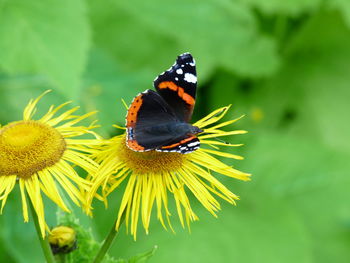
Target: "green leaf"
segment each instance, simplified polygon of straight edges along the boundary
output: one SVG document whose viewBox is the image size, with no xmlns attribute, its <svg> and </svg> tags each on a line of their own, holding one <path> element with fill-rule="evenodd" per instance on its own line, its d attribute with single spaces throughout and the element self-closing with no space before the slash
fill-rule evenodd
<svg viewBox="0 0 350 263">
<path fill-rule="evenodd" d="M 217 1 L 207 1 L 203 2 L 198 0 L 189 2 L 184 0 L 176 1 L 169 3 L 158 0 L 151 1 L 137 1 L 137 4 L 132 4 L 128 2 L 119 3 L 121 7 L 138 19 L 163 33 L 168 35 L 177 40 L 184 49 L 191 51 L 200 62 L 198 68 L 200 69 L 201 65 L 212 64 L 226 67 L 243 75 L 253 76 L 266 75 L 270 74 L 275 71 L 278 65 L 278 59 L 275 48 L 275 44 L 273 40 L 260 34 L 253 13 L 242 5 L 225 0 Z M 140 8 L 144 12 L 139 12 Z"/>
<path fill-rule="evenodd" d="M 179 53 L 184 52 L 179 46 L 177 42 L 146 24 L 141 22 L 119 8 L 115 0 L 108 0 L 105 2 L 97 1 L 89 1 L 90 15 L 96 48 L 104 51 L 108 55 L 110 60 L 114 59 L 116 64 L 124 71 L 134 74 L 143 71 L 150 73 L 147 79 L 143 79 L 145 87 L 150 87 L 155 76 L 171 65 Z M 167 66 L 165 58 L 168 57 L 171 64 Z M 106 8 L 106 2 L 108 3 L 108 8 Z"/>
<path fill-rule="evenodd" d="M 102 12 L 93 19 L 99 45 L 108 48 L 120 59 L 124 58 L 125 64 L 147 65 L 149 67 L 157 66 L 153 71 L 155 76 L 170 66 L 179 54 L 188 51 L 194 54 L 197 61 L 199 75 L 203 82 L 206 75 L 217 67 L 224 67 L 246 76 L 259 76 L 272 74 L 278 67 L 279 61 L 274 40 L 260 33 L 258 26 L 252 11 L 242 5 L 225 0 L 217 1 L 189 1 L 182 0 L 170 3 L 158 0 L 150 1 L 114 2 L 110 10 Z M 106 28 L 103 23 L 106 19 L 114 26 Z M 115 17 L 119 18 L 117 24 Z M 92 10 L 96 10 L 92 4 Z M 133 57 L 137 54 L 138 58 Z"/>
<path fill-rule="evenodd" d="M 252 182 L 240 189 L 241 202 L 245 203 L 247 198 L 257 198 L 256 191 L 264 200 L 266 195 L 270 196 L 272 200 L 280 200 L 280 208 L 276 208 L 276 213 L 281 213 L 281 208 L 287 206 L 295 212 L 304 226 L 304 234 L 308 236 L 310 246 L 308 247 L 309 253 L 312 257 L 314 262 L 347 262 L 350 257 L 348 248 L 350 244 L 349 231 L 350 213 L 348 208 L 350 200 L 350 195 L 348 188 L 350 181 L 348 174 L 350 168 L 348 160 L 349 155 L 323 145 L 318 142 L 303 138 L 303 134 L 295 135 L 282 134 L 277 132 L 259 132 L 259 138 L 255 138 L 254 144 L 245 155 L 246 159 L 244 166 L 249 168 L 253 175 Z M 270 200 L 265 204 L 270 207 Z"/>
<path fill-rule="evenodd" d="M 350 122 L 344 121 L 348 116 L 348 99 L 350 95 L 349 85 L 350 81 L 350 68 L 348 67 L 350 58 L 350 30 L 343 22 L 338 14 L 329 13 L 317 16 L 310 20 L 309 22 L 291 45 L 289 52 L 294 59 L 291 60 L 291 66 L 299 68 L 299 74 L 296 76 L 289 75 L 288 77 L 297 79 L 297 86 L 304 95 L 307 109 L 311 114 L 316 123 L 314 132 L 320 134 L 324 142 L 335 149 L 341 149 L 350 153 L 350 141 L 347 139 L 350 132 Z"/>
<path fill-rule="evenodd" d="M 271 128 L 284 128 L 286 132 L 294 134 L 302 134 L 303 137 L 318 141 L 336 149 L 350 153 L 350 142 L 347 138 L 350 133 L 350 123 L 346 121 L 348 114 L 348 99 L 350 95 L 349 85 L 350 81 L 350 68 L 348 67 L 350 58 L 350 30 L 344 23 L 338 13 L 321 13 L 308 21 L 289 43 L 286 53 L 287 57 L 285 65 L 276 77 L 271 79 L 257 89 L 253 103 L 262 107 L 266 117 L 263 124 Z"/>
<path fill-rule="evenodd" d="M 46 77 L 65 94 L 76 95 L 76 90 L 79 86 L 80 77 L 83 71 L 86 60 L 86 53 L 89 46 L 89 30 L 86 18 L 84 1 L 80 0 L 74 1 L 65 0 L 61 1 L 47 0 L 37 2 L 22 0 L 16 0 L 12 1 L 5 1 L 0 6 L 0 67 L 7 72 L 12 74 L 25 73 L 37 73 Z"/>
<path fill-rule="evenodd" d="M 333 0 L 329 2 L 328 1 L 329 6 L 334 8 L 338 10 L 342 13 L 344 19 L 348 27 L 350 27 L 350 2 L 347 0 Z"/>
<path fill-rule="evenodd" d="M 154 248 L 149 251 L 146 252 L 135 256 L 131 258 L 126 262 L 130 263 L 144 263 L 148 261 L 155 253 L 158 247 L 156 245 Z"/>
</svg>

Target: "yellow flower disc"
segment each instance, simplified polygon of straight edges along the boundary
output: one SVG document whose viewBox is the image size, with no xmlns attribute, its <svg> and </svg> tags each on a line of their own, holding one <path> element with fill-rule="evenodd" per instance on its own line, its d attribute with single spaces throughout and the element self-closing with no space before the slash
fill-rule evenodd
<svg viewBox="0 0 350 263">
<path fill-rule="evenodd" d="M 181 168 L 185 155 L 178 153 L 169 153 L 153 151 L 141 152 L 136 152 L 131 150 L 127 147 L 125 143 L 121 143 L 120 145 L 118 157 L 126 163 L 126 167 L 130 168 L 134 173 L 143 174 L 154 173 L 171 172 Z M 125 141 L 125 137 L 123 137 L 123 141 Z"/>
<path fill-rule="evenodd" d="M 54 128 L 42 122 L 30 120 L 31 121 L 25 121 L 13 122 L 3 127 L 0 131 L 0 175 L 16 175 L 22 177 L 28 177 L 45 168 L 53 165 L 60 160 L 66 148 L 66 144 L 64 139 L 60 133 Z"/>
</svg>

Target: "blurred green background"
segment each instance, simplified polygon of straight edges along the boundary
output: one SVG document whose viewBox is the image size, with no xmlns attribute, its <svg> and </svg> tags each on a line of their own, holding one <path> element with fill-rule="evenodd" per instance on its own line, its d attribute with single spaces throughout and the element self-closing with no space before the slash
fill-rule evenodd
<svg viewBox="0 0 350 263">
<path fill-rule="evenodd" d="M 21 118 L 23 109 L 29 99 L 37 96 L 47 89 L 55 90 L 41 101 L 38 117 L 52 103 L 57 104 L 74 99 L 74 105 L 82 105 L 80 113 L 97 109 L 101 126 L 99 132 L 107 138 L 115 133 L 112 124 L 124 125 L 125 109 L 120 101 L 123 97 L 127 103 L 139 92 L 152 87 L 153 78 L 173 64 L 177 55 L 189 50 L 196 59 L 199 85 L 194 120 L 221 106 L 233 104 L 230 119 L 247 114 L 234 128 L 249 130 L 247 135 L 232 137 L 229 141 L 246 144 L 234 152 L 245 156 L 245 160 L 231 163 L 236 168 L 253 174 L 251 183 L 225 178 L 219 178 L 242 199 L 235 208 L 224 203 L 218 219 L 214 218 L 192 198 L 193 207 L 200 217 L 200 221 L 192 224 L 191 233 L 180 228 L 175 212 L 173 218 L 176 234 L 168 233 L 154 219 L 148 237 L 141 228 L 136 242 L 122 230 L 111 251 L 113 256 L 127 258 L 158 245 L 158 250 L 149 262 L 188 263 L 233 262 L 350 262 L 350 161 L 350 121 L 350 0 L 246 0 L 169 1 L 153 0 L 144 1 L 24 0 L 0 0 L 0 121 L 2 125 Z M 33 225 L 23 223 L 19 194 L 16 190 L 11 196 L 0 219 L 0 262 L 44 262 Z M 97 239 L 102 240 L 113 222 L 120 199 L 120 192 L 111 196 L 108 211 L 97 201 L 93 221 L 77 211 L 83 225 L 92 229 Z M 46 212 L 50 227 L 55 224 L 55 207 L 48 201 Z"/>
</svg>

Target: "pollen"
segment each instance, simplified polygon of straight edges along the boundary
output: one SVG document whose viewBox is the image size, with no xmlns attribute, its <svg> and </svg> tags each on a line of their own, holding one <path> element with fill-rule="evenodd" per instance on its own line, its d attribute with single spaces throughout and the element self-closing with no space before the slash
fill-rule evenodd
<svg viewBox="0 0 350 263">
<path fill-rule="evenodd" d="M 146 174 L 163 173 L 172 172 L 178 170 L 183 164 L 184 159 L 184 155 L 179 153 L 173 152 L 158 152 L 153 150 L 145 152 L 136 152 L 131 150 L 127 147 L 125 143 L 120 143 L 120 147 L 118 152 L 118 156 L 120 160 L 124 161 L 127 167 L 137 174 Z"/>
<path fill-rule="evenodd" d="M 29 177 L 37 172 L 54 165 L 60 160 L 66 148 L 66 142 L 60 133 L 54 128 L 44 123 L 38 121 L 31 120 L 25 121 L 13 122 L 3 127 L 0 131 L 0 175 L 4 176 L 16 175 L 23 178 Z"/>
</svg>

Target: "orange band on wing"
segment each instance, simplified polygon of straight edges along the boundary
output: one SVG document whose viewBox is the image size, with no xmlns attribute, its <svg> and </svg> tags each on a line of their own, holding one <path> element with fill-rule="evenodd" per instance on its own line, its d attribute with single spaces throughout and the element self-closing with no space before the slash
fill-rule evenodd
<svg viewBox="0 0 350 263">
<path fill-rule="evenodd" d="M 134 127 L 136 123 L 137 117 L 138 112 L 142 104 L 142 94 L 140 94 L 136 97 L 135 97 L 130 106 L 128 110 L 127 116 L 126 119 L 126 126 L 129 127 Z"/>
<path fill-rule="evenodd" d="M 140 94 L 134 98 L 128 110 L 127 116 L 126 117 L 126 121 L 127 131 L 132 130 L 134 126 L 135 127 L 137 119 L 138 112 L 143 102 L 142 97 L 143 94 Z M 137 141 L 133 139 L 129 139 L 129 135 L 128 134 L 127 141 L 127 146 L 131 149 L 135 151 L 144 151 L 145 149 L 143 146 L 139 145 Z"/>
<path fill-rule="evenodd" d="M 144 147 L 138 144 L 136 140 L 127 140 L 127 146 L 131 149 L 135 151 L 144 151 L 145 149 Z"/>
<path fill-rule="evenodd" d="M 177 146 L 185 143 L 194 139 L 195 138 L 197 137 L 193 136 L 191 137 L 190 137 L 180 141 L 180 142 L 174 144 L 161 147 L 161 149 L 166 149 L 173 148 Z"/>
<path fill-rule="evenodd" d="M 185 92 L 184 89 L 178 86 L 173 82 L 169 81 L 163 81 L 165 82 L 161 82 L 158 86 L 159 89 L 165 89 L 167 88 L 176 92 L 186 103 L 190 105 L 194 105 L 195 103 L 195 99 L 190 95 Z"/>
</svg>

